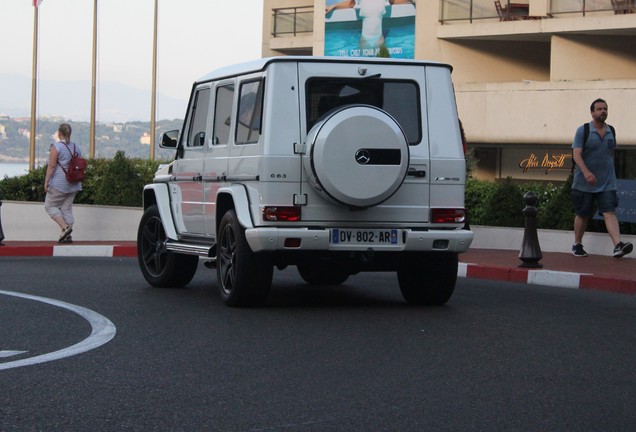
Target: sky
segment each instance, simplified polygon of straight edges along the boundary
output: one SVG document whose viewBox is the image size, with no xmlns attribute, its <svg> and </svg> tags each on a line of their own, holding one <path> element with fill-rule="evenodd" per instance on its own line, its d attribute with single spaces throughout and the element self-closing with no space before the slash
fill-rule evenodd
<svg viewBox="0 0 636 432">
<path fill-rule="evenodd" d="M 157 91 L 171 97 L 187 100 L 193 81 L 218 67 L 261 57 L 263 0 L 158 0 L 158 28 Z M 152 90 L 152 44 L 154 0 L 98 0 L 98 60 L 97 81 L 113 81 L 144 90 Z M 91 81 L 93 17 L 94 0 L 43 0 L 38 9 L 38 79 L 50 81 Z M 16 74 L 32 78 L 34 9 L 32 0 L 0 0 L 0 74 Z M 24 93 L 30 102 L 30 88 Z"/>
</svg>

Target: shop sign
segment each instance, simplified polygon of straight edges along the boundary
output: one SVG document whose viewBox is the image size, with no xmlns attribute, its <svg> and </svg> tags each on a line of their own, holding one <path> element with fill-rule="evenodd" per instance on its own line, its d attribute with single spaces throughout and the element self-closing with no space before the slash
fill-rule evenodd
<svg viewBox="0 0 636 432">
<path fill-rule="evenodd" d="M 546 175 L 552 170 L 562 170 L 564 169 L 571 170 L 571 160 L 572 156 L 571 153 L 546 153 L 542 156 L 538 156 L 532 153 L 527 157 L 519 162 L 519 168 L 521 168 L 523 173 L 526 173 L 532 170 L 539 170 L 544 171 Z"/>
</svg>

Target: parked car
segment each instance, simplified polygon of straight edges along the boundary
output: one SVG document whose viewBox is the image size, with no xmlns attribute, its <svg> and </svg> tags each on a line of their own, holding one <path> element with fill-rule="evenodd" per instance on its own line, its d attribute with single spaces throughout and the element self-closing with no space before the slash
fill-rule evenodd
<svg viewBox="0 0 636 432">
<path fill-rule="evenodd" d="M 309 284 L 342 284 L 352 274 L 364 271 L 396 271 L 402 296 L 410 303 L 436 305 L 449 301 L 457 279 L 458 254 L 468 249 L 474 234 L 464 228 L 465 162 L 449 65 L 431 62 L 368 58 L 277 57 L 263 59 L 214 71 L 194 83 L 182 131 L 170 131 L 162 136 L 161 147 L 176 149 L 175 161 L 158 171 L 153 183 L 143 188 L 144 213 L 138 231 L 138 257 L 142 273 L 150 285 L 158 287 L 187 286 L 196 272 L 200 256 L 215 267 L 221 296 L 228 306 L 262 305 L 268 297 L 275 267 L 296 266 L 301 277 Z"/>
</svg>

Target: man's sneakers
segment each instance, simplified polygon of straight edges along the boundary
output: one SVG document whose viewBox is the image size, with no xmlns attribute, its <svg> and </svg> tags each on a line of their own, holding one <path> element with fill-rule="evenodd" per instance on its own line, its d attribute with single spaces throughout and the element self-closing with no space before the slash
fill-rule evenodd
<svg viewBox="0 0 636 432">
<path fill-rule="evenodd" d="M 587 257 L 588 255 L 584 249 L 582 244 L 578 243 L 572 246 L 572 252 L 574 256 L 579 257 Z"/>
<path fill-rule="evenodd" d="M 613 257 L 618 258 L 620 258 L 627 254 L 631 253 L 633 249 L 633 245 L 632 244 L 628 242 L 628 243 L 619 242 L 615 247 L 613 251 Z"/>
<path fill-rule="evenodd" d="M 615 247 L 613 251 L 613 257 L 620 258 L 632 252 L 633 250 L 633 245 L 629 242 L 627 243 L 619 242 Z M 572 254 L 577 257 L 584 257 L 589 256 L 584 249 L 582 244 L 578 243 L 572 246 Z"/>
</svg>

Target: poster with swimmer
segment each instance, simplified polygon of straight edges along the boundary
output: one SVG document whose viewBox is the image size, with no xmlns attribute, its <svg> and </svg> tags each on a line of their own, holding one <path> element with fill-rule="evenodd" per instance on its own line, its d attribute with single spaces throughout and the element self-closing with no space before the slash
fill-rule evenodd
<svg viewBox="0 0 636 432">
<path fill-rule="evenodd" d="M 414 0 L 326 0 L 325 17 L 325 46 L 324 55 L 329 56 L 354 57 L 375 57 L 379 55 L 384 57 L 413 59 L 415 51 L 415 19 L 416 9 Z"/>
</svg>

